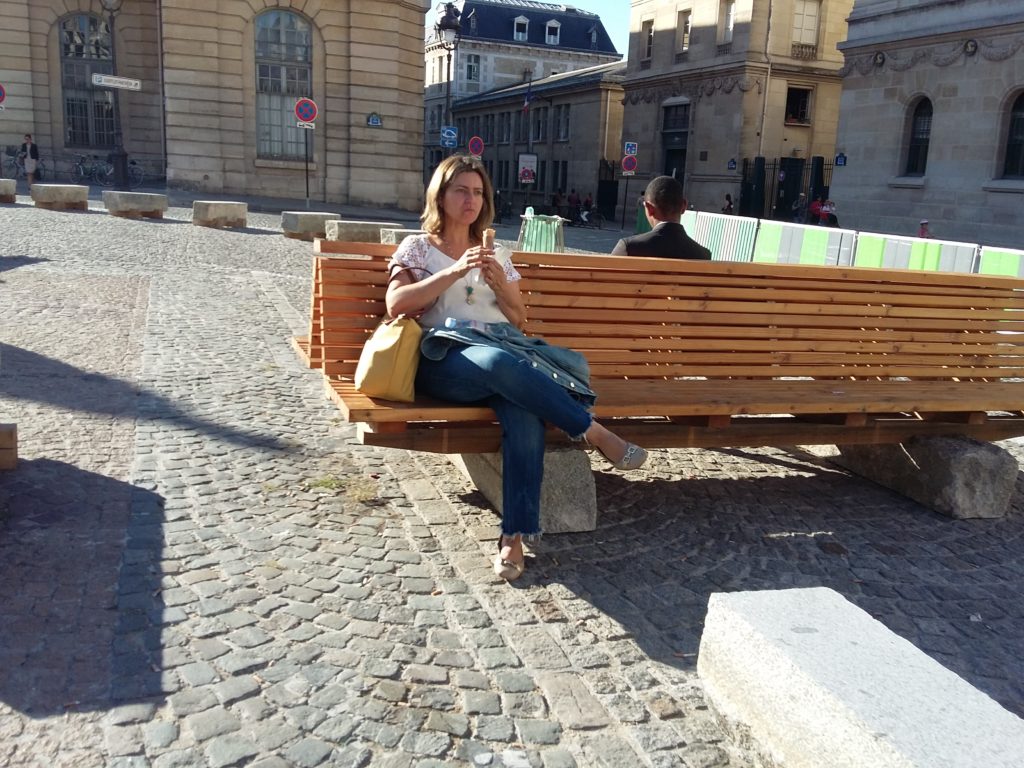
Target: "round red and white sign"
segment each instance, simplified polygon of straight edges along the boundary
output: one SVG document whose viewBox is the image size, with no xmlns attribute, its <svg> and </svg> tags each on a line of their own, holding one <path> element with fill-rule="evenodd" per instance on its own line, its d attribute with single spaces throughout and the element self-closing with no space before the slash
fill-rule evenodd
<svg viewBox="0 0 1024 768">
<path fill-rule="evenodd" d="M 318 110 L 317 106 L 313 100 L 308 98 L 300 98 L 295 105 L 294 111 L 298 120 L 305 122 L 313 122 L 316 118 L 318 114 Z"/>
</svg>

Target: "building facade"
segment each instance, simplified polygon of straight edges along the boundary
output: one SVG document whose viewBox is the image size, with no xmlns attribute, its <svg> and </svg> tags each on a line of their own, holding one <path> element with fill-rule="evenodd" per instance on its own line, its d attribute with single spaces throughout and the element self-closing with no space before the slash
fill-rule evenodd
<svg viewBox="0 0 1024 768">
<path fill-rule="evenodd" d="M 313 3 L 302 0 L 208 0 L 125 0 L 114 17 L 113 37 L 109 17 L 99 0 L 0 0 L 0 79 L 8 95 L 0 127 L 0 144 L 20 143 L 23 132 L 34 132 L 45 156 L 68 163 L 76 155 L 106 154 L 115 145 L 117 124 L 113 91 L 92 86 L 93 74 L 113 74 L 141 81 L 141 91 L 118 91 L 124 148 L 153 172 L 165 173 L 169 186 L 219 193 L 242 193 L 299 198 L 306 194 L 306 157 L 310 159 L 310 196 L 323 201 L 418 208 L 421 200 L 419 137 L 422 133 L 423 31 L 427 0 Z M 293 107 L 299 97 L 311 97 L 320 108 L 314 130 L 299 129 Z"/>
<path fill-rule="evenodd" d="M 598 15 L 577 9 L 572 6 L 523 0 L 467 0 L 452 4 L 459 14 L 460 35 L 457 47 L 450 54 L 433 32 L 428 34 L 425 47 L 424 136 L 424 175 L 426 179 L 444 155 L 439 145 L 441 126 L 445 124 L 449 92 L 451 103 L 494 90 L 571 71 L 619 61 L 623 58 L 615 49 Z"/>
<path fill-rule="evenodd" d="M 806 171 L 806 161 L 815 156 L 833 157 L 835 146 L 843 60 L 836 43 L 845 38 L 845 21 L 853 0 L 634 0 L 631 13 L 629 62 L 625 82 L 624 140 L 638 143 L 638 177 L 642 180 L 661 174 L 674 175 L 683 182 L 690 203 L 703 210 L 720 210 L 727 193 L 737 200 L 743 187 L 744 169 L 758 155 L 774 161 L 798 174 Z M 747 203 L 750 215 L 773 215 L 775 185 L 761 197 Z"/>
<path fill-rule="evenodd" d="M 832 194 L 847 212 L 841 222 L 858 229 L 914 235 L 921 219 L 929 219 L 932 237 L 1020 248 L 1024 246 L 1024 13 L 1019 5 L 990 0 L 967 0 L 955 3 L 938 0 L 857 0 L 849 19 L 849 34 L 840 47 L 846 57 L 837 147 L 847 158 L 846 166 L 833 172 Z"/>
<path fill-rule="evenodd" d="M 560 191 L 565 199 L 574 190 L 582 201 L 588 194 L 606 216 L 613 216 L 616 203 L 616 183 L 612 158 L 616 158 L 622 129 L 623 99 L 622 77 L 626 66 L 625 62 L 613 62 L 517 84 L 460 100 L 453 105 L 454 121 L 462 137 L 480 136 L 485 148 L 481 158 L 503 200 L 509 203 L 517 213 L 528 205 L 547 212 L 551 208 L 553 195 Z M 518 175 L 522 155 L 535 155 L 536 173 L 532 183 L 524 183 Z M 557 212 L 565 215 L 570 212 L 565 208 Z"/>
</svg>

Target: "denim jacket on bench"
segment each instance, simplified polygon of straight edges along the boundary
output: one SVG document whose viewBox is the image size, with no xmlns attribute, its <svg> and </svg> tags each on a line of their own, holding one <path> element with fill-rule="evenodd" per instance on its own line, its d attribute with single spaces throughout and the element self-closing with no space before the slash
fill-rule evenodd
<svg viewBox="0 0 1024 768">
<path fill-rule="evenodd" d="M 528 336 L 510 323 L 470 323 L 459 321 L 455 328 L 425 328 L 421 346 L 421 353 L 430 360 L 442 360 L 450 347 L 457 345 L 470 345 L 499 347 L 525 360 L 561 385 L 582 404 L 589 406 L 594 404 L 597 397 L 589 385 L 589 365 L 583 355 L 574 350 L 549 344 L 542 339 Z"/>
</svg>

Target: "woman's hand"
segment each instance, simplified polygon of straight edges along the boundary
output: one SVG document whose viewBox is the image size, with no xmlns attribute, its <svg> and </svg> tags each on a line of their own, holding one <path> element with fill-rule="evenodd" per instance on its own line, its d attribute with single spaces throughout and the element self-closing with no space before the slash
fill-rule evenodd
<svg viewBox="0 0 1024 768">
<path fill-rule="evenodd" d="M 484 248 L 483 246 L 472 246 L 466 250 L 458 260 L 450 267 L 445 271 L 450 273 L 455 277 L 462 277 L 474 269 L 483 269 L 488 259 L 493 261 L 494 253 L 493 249 Z"/>
</svg>

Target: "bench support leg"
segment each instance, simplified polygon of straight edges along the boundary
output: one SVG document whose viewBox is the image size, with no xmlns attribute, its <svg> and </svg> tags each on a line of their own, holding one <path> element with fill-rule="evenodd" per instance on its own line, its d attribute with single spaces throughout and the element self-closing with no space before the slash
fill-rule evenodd
<svg viewBox="0 0 1024 768">
<path fill-rule="evenodd" d="M 546 534 L 594 531 L 597 524 L 596 488 L 589 458 L 585 452 L 575 449 L 549 450 L 545 454 L 544 477 L 541 494 L 541 526 Z M 501 453 L 451 455 L 451 460 L 501 514 L 502 508 Z"/>
<path fill-rule="evenodd" d="M 909 497 L 942 514 L 955 518 L 1000 518 L 1007 513 L 1019 469 L 1017 460 L 1005 450 L 993 444 L 968 438 L 952 437 L 917 437 L 898 445 L 854 445 L 838 446 L 841 454 L 834 459 L 841 465 L 855 473 Z"/>
</svg>

